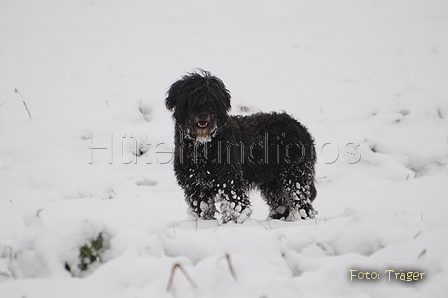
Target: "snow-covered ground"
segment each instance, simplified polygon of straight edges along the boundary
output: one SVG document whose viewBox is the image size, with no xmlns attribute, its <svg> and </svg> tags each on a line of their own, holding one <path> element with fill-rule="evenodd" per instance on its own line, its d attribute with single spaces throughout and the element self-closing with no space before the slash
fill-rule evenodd
<svg viewBox="0 0 448 298">
<path fill-rule="evenodd" d="M 0 297 L 269 297 L 447 297 L 448 261 L 448 2 L 432 0 L 252 1 L 185 1 L 26 0 L 0 2 Z M 172 172 L 173 122 L 163 103 L 167 88 L 181 75 L 197 67 L 206 69 L 223 79 L 233 96 L 233 114 L 286 110 L 310 128 L 318 148 L 316 220 L 288 223 L 266 219 L 267 209 L 256 191 L 253 195 L 254 217 L 241 225 L 186 221 L 186 204 Z M 80 272 L 80 249 L 102 236 L 100 260 Z M 176 263 L 181 266 L 170 276 Z M 31 120 L 21 99 L 29 109 Z"/>
</svg>

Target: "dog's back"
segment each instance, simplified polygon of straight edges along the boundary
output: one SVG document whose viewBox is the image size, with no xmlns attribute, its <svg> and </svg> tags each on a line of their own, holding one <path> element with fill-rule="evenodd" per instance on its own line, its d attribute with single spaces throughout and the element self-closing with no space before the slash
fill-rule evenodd
<svg viewBox="0 0 448 298">
<path fill-rule="evenodd" d="M 307 129 L 300 123 L 286 113 L 258 113 L 248 116 L 233 116 L 228 120 L 233 122 L 238 126 L 241 133 L 242 151 L 241 162 L 244 168 L 245 178 L 252 183 L 257 183 L 261 181 L 266 181 L 266 178 L 278 178 L 279 171 L 285 167 L 294 163 L 311 163 L 314 165 L 316 158 L 313 139 Z"/>
</svg>

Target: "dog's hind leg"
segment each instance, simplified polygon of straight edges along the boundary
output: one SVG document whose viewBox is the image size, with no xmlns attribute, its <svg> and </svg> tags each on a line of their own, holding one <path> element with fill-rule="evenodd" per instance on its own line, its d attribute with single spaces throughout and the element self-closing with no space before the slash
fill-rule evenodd
<svg viewBox="0 0 448 298">
<path fill-rule="evenodd" d="M 312 206 L 312 202 L 316 196 L 317 192 L 314 183 L 314 177 L 312 173 L 302 172 L 293 168 L 279 176 L 278 180 L 267 183 L 260 186 L 261 194 L 264 199 L 270 207 L 270 211 L 268 217 L 274 219 L 279 219 L 289 221 L 294 221 L 298 219 L 307 219 L 314 218 L 317 213 Z M 303 165 L 301 165 L 301 169 L 303 169 Z"/>
<path fill-rule="evenodd" d="M 265 200 L 269 207 L 269 213 L 268 218 L 283 220 L 286 220 L 289 216 L 294 207 L 294 204 L 292 199 L 292 195 L 287 193 L 284 189 L 280 180 L 276 181 L 271 181 L 267 183 L 260 185 L 261 197 Z"/>
<path fill-rule="evenodd" d="M 293 207 L 287 219 L 292 221 L 298 219 L 312 219 L 319 213 L 312 208 L 312 203 L 316 196 L 317 192 L 314 183 L 314 164 L 311 161 L 307 164 L 292 164 L 292 170 L 285 175 L 283 181 L 285 189 L 291 197 L 293 202 Z"/>
<path fill-rule="evenodd" d="M 316 195 L 316 190 L 313 182 L 302 184 L 297 182 L 296 186 L 291 194 L 293 198 L 294 204 L 293 212 L 290 213 L 287 219 L 292 221 L 298 219 L 311 219 L 315 217 L 318 213 L 312 206 L 312 201 Z"/>
</svg>

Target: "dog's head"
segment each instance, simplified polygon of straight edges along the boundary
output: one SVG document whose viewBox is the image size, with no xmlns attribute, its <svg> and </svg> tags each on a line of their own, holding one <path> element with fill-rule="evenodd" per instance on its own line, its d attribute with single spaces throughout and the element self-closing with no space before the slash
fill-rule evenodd
<svg viewBox="0 0 448 298">
<path fill-rule="evenodd" d="M 199 72 L 190 73 L 184 76 L 179 80 L 172 84 L 167 93 L 165 103 L 168 110 L 173 111 L 173 117 L 180 128 L 187 136 L 199 142 L 206 142 L 211 140 L 213 136 L 217 133 L 221 124 L 225 122 L 231 107 L 230 100 L 230 93 L 220 79 L 201 69 Z"/>
</svg>

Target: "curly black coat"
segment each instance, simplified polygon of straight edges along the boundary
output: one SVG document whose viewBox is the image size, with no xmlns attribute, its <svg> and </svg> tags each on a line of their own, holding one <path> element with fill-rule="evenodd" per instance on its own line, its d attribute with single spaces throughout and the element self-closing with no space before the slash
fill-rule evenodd
<svg viewBox="0 0 448 298">
<path fill-rule="evenodd" d="M 247 116 L 229 116 L 231 94 L 220 79 L 203 70 L 184 76 L 169 88 L 165 101 L 166 107 L 173 112 L 175 123 L 175 151 L 174 168 L 178 183 L 183 189 L 192 219 L 218 219 L 224 222 L 234 221 L 240 223 L 249 217 L 252 211 L 248 194 L 252 189 L 258 189 L 270 208 L 269 217 L 275 219 L 291 220 L 313 218 L 317 213 L 311 205 L 317 194 L 314 183 L 316 156 L 313 138 L 304 126 L 287 114 L 283 113 L 258 113 Z"/>
</svg>

